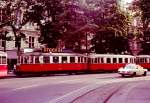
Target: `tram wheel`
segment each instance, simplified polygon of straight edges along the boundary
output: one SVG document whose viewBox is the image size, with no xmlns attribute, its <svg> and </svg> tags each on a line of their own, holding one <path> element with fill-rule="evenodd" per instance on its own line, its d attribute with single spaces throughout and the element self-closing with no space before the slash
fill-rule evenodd
<svg viewBox="0 0 150 103">
<path fill-rule="evenodd" d="M 143 75 L 144 76 L 148 75 L 147 74 L 146 70 Z"/>
</svg>

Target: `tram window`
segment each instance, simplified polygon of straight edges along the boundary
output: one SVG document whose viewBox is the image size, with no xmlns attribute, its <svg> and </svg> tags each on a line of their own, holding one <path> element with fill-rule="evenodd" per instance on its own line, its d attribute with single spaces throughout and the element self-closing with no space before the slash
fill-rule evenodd
<svg viewBox="0 0 150 103">
<path fill-rule="evenodd" d="M 125 58 L 125 63 L 128 63 L 128 58 Z"/>
<path fill-rule="evenodd" d="M 143 58 L 140 58 L 140 63 L 143 63 Z"/>
<path fill-rule="evenodd" d="M 92 61 L 92 59 L 90 58 L 88 58 L 88 63 L 91 63 Z"/>
<path fill-rule="evenodd" d="M 111 63 L 111 62 L 110 58 L 107 58 L 107 63 Z"/>
<path fill-rule="evenodd" d="M 133 59 L 131 58 L 130 57 L 130 62 L 133 63 Z"/>
<path fill-rule="evenodd" d="M 26 57 L 24 57 L 24 62 L 25 64 L 28 63 L 28 58 Z"/>
<path fill-rule="evenodd" d="M 35 58 L 32 56 L 30 56 L 30 61 L 31 65 L 34 61 L 33 59 Z"/>
<path fill-rule="evenodd" d="M 132 58 L 130 58 L 130 63 L 132 63 Z"/>
<path fill-rule="evenodd" d="M 23 63 L 23 57 L 21 57 L 21 63 Z"/>
<path fill-rule="evenodd" d="M 113 58 L 113 63 L 117 63 L 117 58 Z"/>
<path fill-rule="evenodd" d="M 142 63 L 144 63 L 144 58 L 142 58 Z"/>
<path fill-rule="evenodd" d="M 81 63 L 83 63 L 83 57 L 81 57 Z"/>
<path fill-rule="evenodd" d="M 104 59 L 102 57 L 101 59 L 101 63 L 104 63 Z"/>
<path fill-rule="evenodd" d="M 59 63 L 59 57 L 53 57 L 53 63 Z"/>
<path fill-rule="evenodd" d="M 147 58 L 144 58 L 144 63 L 147 63 Z"/>
<path fill-rule="evenodd" d="M 122 58 L 119 58 L 119 63 L 122 63 Z"/>
<path fill-rule="evenodd" d="M 2 64 L 2 60 L 1 59 L 2 57 L 0 55 L 0 64 Z"/>
<path fill-rule="evenodd" d="M 79 56 L 78 58 L 78 63 L 82 62 L 81 61 L 81 58 Z"/>
<path fill-rule="evenodd" d="M 98 58 L 95 58 L 94 63 L 98 63 Z"/>
<path fill-rule="evenodd" d="M 62 57 L 62 63 L 67 63 L 67 57 Z"/>
<path fill-rule="evenodd" d="M 39 61 L 39 57 L 36 56 L 35 59 L 35 63 L 41 63 Z"/>
<path fill-rule="evenodd" d="M 43 59 L 44 63 L 50 63 L 50 58 L 47 56 L 46 55 Z"/>
<path fill-rule="evenodd" d="M 75 57 L 70 57 L 70 63 L 75 63 Z"/>
<path fill-rule="evenodd" d="M 84 63 L 87 63 L 87 59 L 85 57 L 84 59 Z"/>
<path fill-rule="evenodd" d="M 140 63 L 140 58 L 137 58 L 137 63 Z"/>
<path fill-rule="evenodd" d="M 2 64 L 6 64 L 6 57 L 4 56 L 2 56 Z"/>
<path fill-rule="evenodd" d="M 137 58 L 137 63 L 140 63 L 140 58 Z"/>
<path fill-rule="evenodd" d="M 97 63 L 100 63 L 100 58 L 97 58 Z"/>
</svg>

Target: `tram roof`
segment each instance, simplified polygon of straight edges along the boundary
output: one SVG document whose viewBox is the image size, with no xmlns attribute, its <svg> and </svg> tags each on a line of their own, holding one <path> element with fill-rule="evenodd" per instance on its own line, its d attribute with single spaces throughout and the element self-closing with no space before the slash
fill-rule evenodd
<svg viewBox="0 0 150 103">
<path fill-rule="evenodd" d="M 90 54 L 89 56 L 94 58 L 97 57 L 109 57 L 109 58 L 113 57 L 117 57 L 121 58 L 126 57 L 135 57 L 131 55 L 126 55 L 114 54 Z"/>
<path fill-rule="evenodd" d="M 139 55 L 135 57 L 144 57 L 147 58 L 145 57 L 150 57 L 150 55 Z"/>
<path fill-rule="evenodd" d="M 32 52 L 28 53 L 20 54 L 23 56 L 85 56 L 87 55 L 75 53 L 47 53 L 35 52 Z"/>
</svg>

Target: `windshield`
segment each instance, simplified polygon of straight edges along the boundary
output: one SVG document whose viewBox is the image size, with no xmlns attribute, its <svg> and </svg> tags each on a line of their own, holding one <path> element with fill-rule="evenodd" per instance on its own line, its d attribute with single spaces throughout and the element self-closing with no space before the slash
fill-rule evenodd
<svg viewBox="0 0 150 103">
<path fill-rule="evenodd" d="M 134 64 L 129 64 L 125 66 L 125 69 L 135 69 L 136 67 L 136 65 Z"/>
</svg>

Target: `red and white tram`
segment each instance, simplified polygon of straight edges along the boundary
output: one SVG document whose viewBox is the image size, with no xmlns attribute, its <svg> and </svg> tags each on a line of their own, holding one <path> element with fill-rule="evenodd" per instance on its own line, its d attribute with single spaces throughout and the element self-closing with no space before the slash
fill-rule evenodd
<svg viewBox="0 0 150 103">
<path fill-rule="evenodd" d="M 135 57 L 131 55 L 124 55 L 98 54 L 89 54 L 88 56 L 83 54 L 71 53 L 44 53 L 36 52 L 32 52 L 30 53 L 25 53 L 20 55 L 18 59 L 18 63 L 15 72 L 15 74 L 19 75 L 26 74 L 34 74 L 32 73 L 44 74 L 64 72 L 66 73 L 79 72 L 87 72 L 104 71 L 116 71 L 121 67 L 128 63 L 135 63 Z"/>
<path fill-rule="evenodd" d="M 20 55 L 18 59 L 18 63 L 15 72 L 15 74 L 19 75 L 26 74 L 40 73 L 41 74 L 46 73 L 46 74 L 59 72 L 63 73 L 62 72 L 72 73 L 73 72 L 85 71 L 87 67 L 87 56 L 81 54 L 71 53 L 44 53 L 35 52 L 31 53 L 27 53 Z"/>
<path fill-rule="evenodd" d="M 131 55 L 122 55 L 106 54 L 90 54 L 89 57 L 91 60 L 90 59 L 90 63 L 89 67 L 91 71 L 117 71 L 118 69 L 119 68 L 123 66 L 125 66 L 125 64 L 130 63 L 135 63 L 135 57 Z"/>
<path fill-rule="evenodd" d="M 7 62 L 7 53 L 0 51 L 0 77 L 4 77 L 7 76 L 8 71 Z"/>
<path fill-rule="evenodd" d="M 149 70 L 150 68 L 150 55 L 140 55 L 136 56 L 136 63 Z"/>
</svg>

